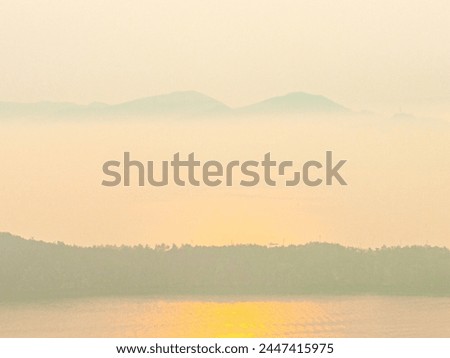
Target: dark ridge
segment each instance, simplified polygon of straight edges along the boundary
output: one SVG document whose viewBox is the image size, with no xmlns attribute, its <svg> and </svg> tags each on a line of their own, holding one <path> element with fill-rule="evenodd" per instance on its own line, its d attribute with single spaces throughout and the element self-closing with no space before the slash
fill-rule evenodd
<svg viewBox="0 0 450 358">
<path fill-rule="evenodd" d="M 307 295 L 311 294 L 332 295 L 360 295 L 365 294 L 388 295 L 429 295 L 450 296 L 450 253 L 448 249 L 428 246 L 394 247 L 363 250 L 334 244 L 320 243 L 282 247 L 268 247 L 253 245 L 244 245 L 220 247 L 174 246 L 159 245 L 154 248 L 139 246 L 109 246 L 82 248 L 59 243 L 55 244 L 23 239 L 8 233 L 0 233 L 0 301 L 30 300 L 67 297 L 125 295 Z"/>
</svg>

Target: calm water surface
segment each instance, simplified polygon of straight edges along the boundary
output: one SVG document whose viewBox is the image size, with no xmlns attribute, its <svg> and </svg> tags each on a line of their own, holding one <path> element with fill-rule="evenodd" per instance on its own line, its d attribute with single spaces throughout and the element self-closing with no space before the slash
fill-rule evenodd
<svg viewBox="0 0 450 358">
<path fill-rule="evenodd" d="M 180 299 L 136 298 L 104 298 L 69 300 L 35 303 L 0 304 L 0 337 L 450 337 L 450 298 L 406 297 L 383 297 L 366 296 L 352 297 L 248 298 L 243 297 L 229 298 L 186 298 Z"/>
</svg>

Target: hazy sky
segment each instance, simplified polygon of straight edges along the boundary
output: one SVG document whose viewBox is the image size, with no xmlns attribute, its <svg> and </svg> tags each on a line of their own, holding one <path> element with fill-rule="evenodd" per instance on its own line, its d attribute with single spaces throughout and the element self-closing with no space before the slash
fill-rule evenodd
<svg viewBox="0 0 450 358">
<path fill-rule="evenodd" d="M 145 96 L 181 90 L 197 90 L 208 94 L 232 106 L 239 106 L 268 97 L 298 90 L 322 94 L 355 109 L 407 110 L 415 103 L 450 103 L 450 2 L 446 0 L 383 0 L 371 1 L 349 0 L 331 1 L 315 0 L 243 1 L 227 0 L 160 1 L 138 0 L 133 1 L 99 0 L 82 1 L 68 0 L 2 0 L 0 14 L 0 100 L 15 101 L 62 100 L 84 103 L 99 101 L 114 103 Z"/>
<path fill-rule="evenodd" d="M 450 117 L 450 0 L 378 0 L 212 1 L 92 0 L 88 1 L 0 0 L 0 101 L 71 101 L 81 103 L 96 101 L 112 103 L 181 90 L 197 90 L 235 107 L 296 90 L 321 94 L 351 108 L 382 111 L 388 121 L 351 118 L 346 121 L 290 121 L 275 120 L 236 121 L 216 120 L 198 123 L 161 121 L 111 123 L 106 121 L 9 122 L 0 120 L 1 143 L 0 148 L 0 230 L 44 240 L 81 244 L 190 243 L 198 244 L 261 243 L 277 242 L 296 243 L 318 240 L 363 247 L 387 245 L 425 244 L 449 245 L 449 129 L 439 121 L 412 121 L 390 118 L 393 112 L 401 111 Z M 289 190 L 279 188 L 196 190 L 101 187 L 103 163 L 130 151 L 141 160 L 165 160 L 177 152 L 195 152 L 204 159 L 233 160 L 258 159 L 267 152 L 277 153 L 279 160 L 313 160 L 330 149 L 349 162 L 347 174 L 351 184 L 347 187 Z"/>
<path fill-rule="evenodd" d="M 223 245 L 232 243 L 287 244 L 325 241 L 360 247 L 423 244 L 449 246 L 450 176 L 449 126 L 432 123 L 353 119 L 309 120 L 257 119 L 231 121 L 212 117 L 205 121 L 182 120 L 175 123 L 167 120 L 133 121 L 59 120 L 55 122 L 41 122 L 34 119 L 27 123 L 0 121 L 1 144 L 0 149 L 0 230 L 46 241 L 62 241 L 81 245 L 106 244 L 153 244 L 161 243 Z M 172 183 L 165 187 L 137 186 L 136 179 L 131 187 L 105 187 L 100 184 L 106 178 L 102 171 L 103 162 L 110 160 L 123 161 L 123 151 L 130 151 L 133 160 L 154 160 L 159 169 L 161 160 L 170 160 L 177 151 L 184 158 L 193 151 L 199 161 L 218 160 L 225 164 L 232 160 L 262 160 L 264 154 L 270 151 L 274 160 L 293 160 L 296 166 L 308 160 L 324 160 L 325 151 L 332 149 L 334 158 L 348 160 L 341 173 L 349 185 L 308 187 L 304 185 L 286 188 L 283 183 L 271 188 L 262 184 L 252 188 L 235 186 L 231 187 L 179 187 Z"/>
</svg>

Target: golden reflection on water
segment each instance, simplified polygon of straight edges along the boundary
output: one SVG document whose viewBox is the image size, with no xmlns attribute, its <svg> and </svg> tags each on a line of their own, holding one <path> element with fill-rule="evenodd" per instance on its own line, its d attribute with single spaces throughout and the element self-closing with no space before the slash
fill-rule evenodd
<svg viewBox="0 0 450 358">
<path fill-rule="evenodd" d="M 160 312 L 167 312 L 167 314 L 160 316 L 157 323 L 153 321 L 151 316 L 145 318 L 149 323 L 148 327 L 153 327 L 147 332 L 139 332 L 140 336 L 153 336 L 164 337 L 236 337 L 240 338 L 247 337 L 310 337 L 335 332 L 337 323 L 319 304 L 307 301 L 294 303 L 286 302 L 257 302 L 179 302 L 173 303 L 161 302 Z"/>
<path fill-rule="evenodd" d="M 391 337 L 450 337 L 450 297 L 394 297 L 362 296 L 360 297 L 324 297 L 272 298 L 260 299 L 252 297 L 207 297 L 171 299 L 149 297 L 95 298 L 90 299 L 60 300 L 36 303 L 0 304 L 0 337 L 152 337 L 156 338 L 187 337 L 197 338 L 210 337 Z"/>
</svg>

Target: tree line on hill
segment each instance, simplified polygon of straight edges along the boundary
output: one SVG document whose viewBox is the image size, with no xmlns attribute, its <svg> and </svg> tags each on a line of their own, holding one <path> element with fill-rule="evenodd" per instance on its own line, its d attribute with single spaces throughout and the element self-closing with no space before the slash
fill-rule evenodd
<svg viewBox="0 0 450 358">
<path fill-rule="evenodd" d="M 180 247 L 160 245 L 153 248 L 141 246 L 103 246 L 86 248 L 24 239 L 7 233 L 0 233 L 0 301 L 32 300 L 51 298 L 120 295 L 347 295 L 373 294 L 378 295 L 450 295 L 450 249 L 426 246 L 394 247 L 364 250 L 326 243 L 314 243 L 277 247 L 269 247 L 254 245 L 241 245 L 214 247 L 184 245 Z"/>
</svg>

